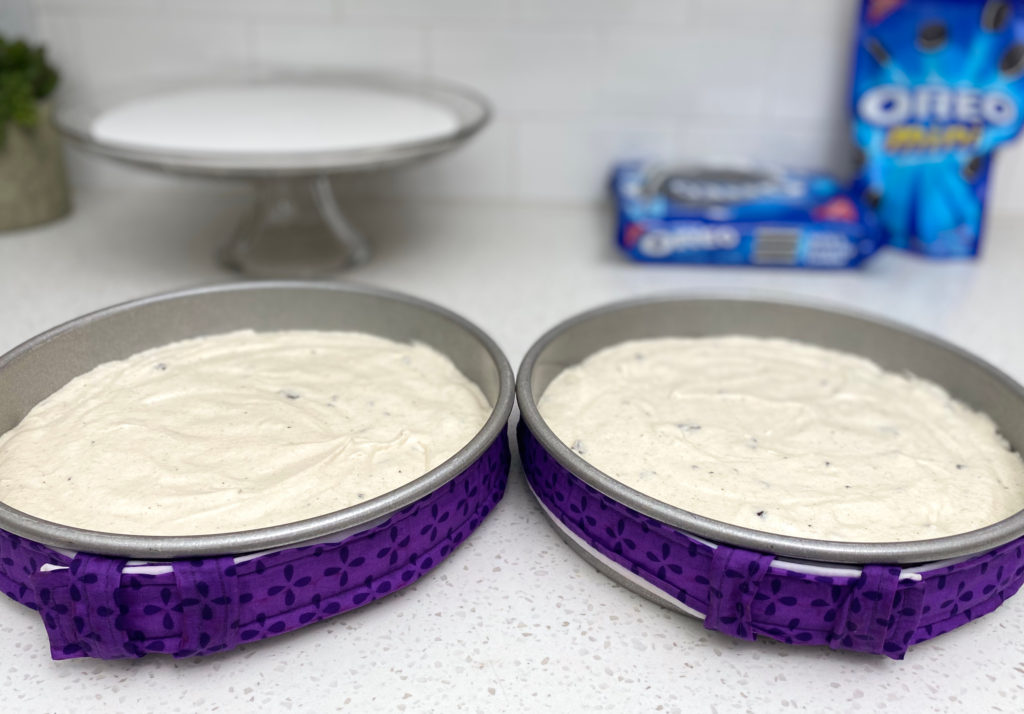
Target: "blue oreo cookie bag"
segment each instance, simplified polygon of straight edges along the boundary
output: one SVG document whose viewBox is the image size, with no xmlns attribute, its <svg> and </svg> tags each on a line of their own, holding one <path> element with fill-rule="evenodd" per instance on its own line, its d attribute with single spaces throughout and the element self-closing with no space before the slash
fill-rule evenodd
<svg viewBox="0 0 1024 714">
<path fill-rule="evenodd" d="M 1018 135 L 1024 120 L 1024 0 L 863 0 L 858 31 L 852 101 L 854 134 L 858 172 L 854 185 L 864 204 L 873 208 L 890 245 L 934 257 L 971 257 L 978 253 L 984 219 L 984 207 L 993 150 Z"/>
<path fill-rule="evenodd" d="M 617 241 L 624 252 L 636 261 L 814 268 L 844 268 L 857 266 L 879 248 L 879 235 L 871 217 L 833 177 L 823 173 L 763 167 L 670 167 L 640 162 L 621 163 L 613 174 L 612 187 L 617 213 Z"/>
</svg>

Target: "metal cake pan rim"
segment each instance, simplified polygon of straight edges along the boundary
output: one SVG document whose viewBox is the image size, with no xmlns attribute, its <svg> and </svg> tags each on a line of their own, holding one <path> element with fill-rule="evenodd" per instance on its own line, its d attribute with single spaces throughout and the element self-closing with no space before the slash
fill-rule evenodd
<svg viewBox="0 0 1024 714">
<path fill-rule="evenodd" d="M 156 303 L 225 292 L 288 290 L 332 291 L 367 296 L 401 303 L 432 312 L 450 321 L 476 340 L 486 351 L 498 374 L 498 394 L 487 420 L 470 441 L 442 464 L 397 489 L 359 504 L 320 516 L 278 525 L 237 532 L 194 536 L 137 535 L 104 532 L 74 527 L 39 518 L 15 509 L 0 501 L 0 529 L 54 548 L 135 559 L 164 560 L 221 555 L 242 555 L 300 545 L 377 522 L 435 491 L 470 467 L 506 430 L 514 402 L 514 373 L 505 355 L 495 341 L 479 327 L 457 313 L 434 303 L 399 292 L 350 282 L 317 282 L 293 280 L 273 280 L 215 284 L 165 292 L 125 301 L 81 315 L 34 336 L 0 356 L 0 371 L 11 362 L 61 334 L 83 328 L 108 316 Z"/>
<path fill-rule="evenodd" d="M 833 314 L 897 331 L 968 360 L 997 380 L 1024 404 L 1024 388 L 1000 369 L 957 345 L 912 326 L 824 301 L 814 303 L 795 297 L 764 292 L 755 293 L 694 291 L 663 293 L 607 303 L 574 315 L 552 326 L 532 344 L 521 362 L 517 375 L 517 403 L 522 421 L 547 452 L 561 465 L 593 488 L 642 514 L 685 532 L 712 541 L 793 559 L 825 563 L 850 564 L 888 563 L 910 565 L 941 561 L 981 553 L 1009 542 L 1024 534 L 1024 509 L 996 523 L 969 532 L 932 539 L 894 542 L 848 542 L 772 534 L 705 517 L 661 501 L 625 485 L 584 460 L 560 441 L 541 416 L 533 395 L 533 370 L 541 353 L 572 327 L 620 311 L 651 304 L 681 302 L 725 302 L 769 305 L 774 308 L 808 310 L 824 314 Z"/>
</svg>

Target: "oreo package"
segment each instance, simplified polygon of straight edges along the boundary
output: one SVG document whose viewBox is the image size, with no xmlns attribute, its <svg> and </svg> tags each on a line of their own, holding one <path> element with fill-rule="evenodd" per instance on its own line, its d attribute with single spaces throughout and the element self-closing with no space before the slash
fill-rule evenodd
<svg viewBox="0 0 1024 714">
<path fill-rule="evenodd" d="M 878 249 L 879 231 L 851 193 L 841 190 L 836 180 L 827 174 L 763 168 L 701 167 L 669 168 L 653 164 L 627 163 L 616 168 L 611 182 L 617 211 L 617 236 L 620 247 L 632 258 L 643 261 L 835 268 L 854 267 Z"/>
<path fill-rule="evenodd" d="M 1024 116 L 1024 0 L 862 0 L 852 98 L 858 175 L 854 183 L 865 204 L 873 207 L 889 244 L 933 257 L 969 257 L 977 254 L 982 233 L 985 198 L 994 148 L 1018 135 Z"/>
</svg>

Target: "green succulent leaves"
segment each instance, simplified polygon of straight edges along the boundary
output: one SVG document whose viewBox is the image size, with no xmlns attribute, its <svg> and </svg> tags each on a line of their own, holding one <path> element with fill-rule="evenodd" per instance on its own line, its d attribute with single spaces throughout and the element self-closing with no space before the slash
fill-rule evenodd
<svg viewBox="0 0 1024 714">
<path fill-rule="evenodd" d="M 44 48 L 32 47 L 22 40 L 10 41 L 0 37 L 0 145 L 3 141 L 8 122 L 27 128 L 33 128 L 38 120 L 37 102 L 52 93 L 58 81 L 58 74 L 46 61 Z"/>
</svg>

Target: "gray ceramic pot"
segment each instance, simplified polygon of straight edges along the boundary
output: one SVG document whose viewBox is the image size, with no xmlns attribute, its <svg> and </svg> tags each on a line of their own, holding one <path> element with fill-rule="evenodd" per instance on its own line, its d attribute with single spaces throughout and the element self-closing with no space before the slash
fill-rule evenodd
<svg viewBox="0 0 1024 714">
<path fill-rule="evenodd" d="M 22 228 L 46 222 L 66 215 L 71 209 L 60 139 L 52 121 L 52 109 L 47 101 L 38 106 L 39 121 L 31 130 L 12 124 L 6 125 L 0 147 L 0 231 Z"/>
</svg>

